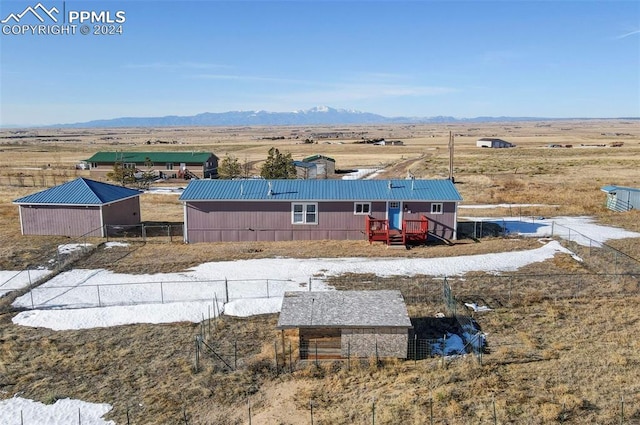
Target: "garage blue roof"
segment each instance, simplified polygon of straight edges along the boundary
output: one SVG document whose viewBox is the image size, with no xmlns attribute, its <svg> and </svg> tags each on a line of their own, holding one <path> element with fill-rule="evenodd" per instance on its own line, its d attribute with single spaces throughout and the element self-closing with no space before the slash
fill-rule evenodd
<svg viewBox="0 0 640 425">
<path fill-rule="evenodd" d="M 613 185 L 602 186 L 601 190 L 608 193 L 610 192 L 614 192 L 619 190 L 622 191 L 636 192 L 640 192 L 640 188 L 634 188 L 621 186 Z"/>
<path fill-rule="evenodd" d="M 248 179 L 246 180 L 192 180 L 179 198 L 181 201 L 256 200 L 300 200 L 315 201 L 324 200 L 371 201 L 380 200 L 403 201 L 463 201 L 454 184 L 449 180 L 274 180 Z"/>
<path fill-rule="evenodd" d="M 102 205 L 139 195 L 143 192 L 136 190 L 83 178 L 78 179 L 14 200 L 14 204 L 81 205 Z"/>
</svg>

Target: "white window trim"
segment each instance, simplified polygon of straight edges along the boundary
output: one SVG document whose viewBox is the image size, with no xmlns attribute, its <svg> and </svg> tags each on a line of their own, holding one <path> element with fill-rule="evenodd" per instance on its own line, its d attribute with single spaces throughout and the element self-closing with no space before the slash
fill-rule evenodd
<svg viewBox="0 0 640 425">
<path fill-rule="evenodd" d="M 431 214 L 443 214 L 443 209 L 444 211 L 443 204 L 444 203 L 432 203 L 431 206 Z"/>
<path fill-rule="evenodd" d="M 291 223 L 295 225 L 318 225 L 318 204 L 314 202 L 291 202 Z M 306 222 L 307 216 L 307 206 L 314 205 L 315 207 L 315 221 L 311 222 Z M 295 205 L 303 205 L 303 221 L 295 221 Z"/>
<path fill-rule="evenodd" d="M 371 212 L 371 202 L 355 202 L 354 205 L 354 215 L 369 215 Z M 357 206 L 359 205 L 363 207 L 366 205 L 368 207 L 366 212 L 364 212 L 364 208 L 361 208 L 361 212 L 357 212 Z"/>
</svg>

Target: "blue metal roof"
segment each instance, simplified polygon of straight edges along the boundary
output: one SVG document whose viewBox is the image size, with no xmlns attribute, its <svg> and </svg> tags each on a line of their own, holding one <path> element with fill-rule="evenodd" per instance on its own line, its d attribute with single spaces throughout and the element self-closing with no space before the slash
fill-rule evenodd
<svg viewBox="0 0 640 425">
<path fill-rule="evenodd" d="M 625 191 L 634 192 L 640 192 L 640 188 L 636 188 L 626 187 L 614 185 L 607 185 L 609 186 L 604 186 L 600 189 L 605 192 Z"/>
<path fill-rule="evenodd" d="M 83 178 L 78 179 L 14 200 L 14 204 L 44 204 L 67 205 L 99 205 L 106 204 L 139 195 L 143 192 L 136 190 Z"/>
<path fill-rule="evenodd" d="M 451 180 L 273 180 L 249 179 L 247 180 L 192 180 L 178 200 L 185 201 L 250 200 L 297 200 L 318 201 L 322 200 L 373 201 L 379 200 L 402 201 L 462 201 L 461 197 Z"/>
</svg>

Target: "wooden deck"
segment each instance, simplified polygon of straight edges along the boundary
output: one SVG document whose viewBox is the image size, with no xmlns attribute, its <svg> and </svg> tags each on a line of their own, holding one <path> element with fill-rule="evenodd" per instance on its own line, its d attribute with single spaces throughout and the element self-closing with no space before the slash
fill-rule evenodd
<svg viewBox="0 0 640 425">
<path fill-rule="evenodd" d="M 422 215 L 420 219 L 414 220 L 402 220 L 402 230 L 391 229 L 387 219 L 376 219 L 367 215 L 366 222 L 366 230 L 369 242 L 372 243 L 376 241 L 383 242 L 388 246 L 399 245 L 421 244 L 426 242 L 428 234 L 428 218 Z"/>
</svg>

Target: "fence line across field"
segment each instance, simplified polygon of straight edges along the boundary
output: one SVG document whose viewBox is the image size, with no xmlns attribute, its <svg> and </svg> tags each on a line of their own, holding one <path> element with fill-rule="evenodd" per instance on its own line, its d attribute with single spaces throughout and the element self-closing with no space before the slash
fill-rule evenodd
<svg viewBox="0 0 640 425">
<path fill-rule="evenodd" d="M 34 309 L 52 307 L 76 308 L 145 304 L 203 301 L 210 301 L 215 298 L 224 303 L 240 299 L 256 299 L 282 297 L 286 291 L 293 290 L 292 285 L 296 285 L 306 291 L 312 290 L 314 279 L 310 277 L 305 283 L 297 282 L 291 279 L 239 279 L 233 280 L 227 279 L 188 281 L 169 281 L 125 282 L 110 284 L 95 284 L 40 286 L 32 289 L 29 293 L 30 301 L 25 307 Z M 190 293 L 194 296 L 184 296 Z"/>
</svg>

